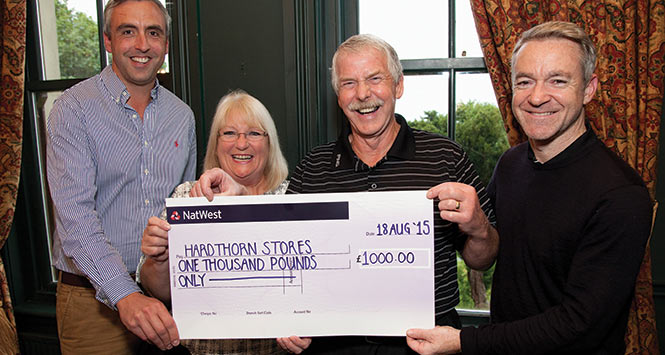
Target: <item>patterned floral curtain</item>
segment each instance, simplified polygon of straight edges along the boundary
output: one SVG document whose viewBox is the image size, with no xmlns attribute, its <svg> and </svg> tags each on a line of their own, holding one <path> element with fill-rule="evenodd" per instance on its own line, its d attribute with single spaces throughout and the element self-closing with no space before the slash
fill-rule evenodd
<svg viewBox="0 0 665 355">
<path fill-rule="evenodd" d="M 0 37 L 0 73 L 1 77 L 0 86 L 0 238 L 0 249 L 4 244 L 8 237 L 13 220 L 20 173 L 22 141 L 25 46 L 26 42 L 26 0 L 0 0 L 0 26 L 2 30 Z M 3 263 L 0 258 L 0 306 L 2 310 L 0 314 L 0 348 L 6 354 L 19 352 L 15 320 Z"/>
<path fill-rule="evenodd" d="M 599 78 L 599 89 L 595 98 L 586 107 L 586 114 L 599 138 L 640 173 L 653 198 L 655 194 L 656 170 L 660 119 L 664 92 L 665 60 L 665 3 L 661 1 L 639 0 L 630 1 L 618 0 L 598 0 L 594 1 L 570 0 L 470 0 L 484 56 L 502 114 L 510 143 L 514 145 L 526 139 L 512 113 L 511 96 L 510 61 L 512 50 L 520 34 L 535 25 L 552 20 L 558 20 L 574 22 L 586 30 L 596 45 L 599 53 L 596 73 Z M 658 346 L 653 299 L 650 253 L 648 247 L 636 284 L 636 293 L 631 309 L 626 337 L 627 354 L 658 354 Z"/>
</svg>

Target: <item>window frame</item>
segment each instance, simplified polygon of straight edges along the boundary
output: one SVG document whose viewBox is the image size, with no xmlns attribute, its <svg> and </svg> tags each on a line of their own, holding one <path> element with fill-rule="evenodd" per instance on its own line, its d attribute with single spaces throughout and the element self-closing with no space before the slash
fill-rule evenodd
<svg viewBox="0 0 665 355">
<path fill-rule="evenodd" d="M 456 104 L 456 73 L 487 73 L 487 69 L 483 57 L 465 57 L 461 58 L 453 57 L 450 58 L 418 59 L 412 59 L 400 60 L 403 67 L 404 76 L 411 75 L 420 75 L 449 73 L 448 84 L 448 125 L 447 129 L 448 135 L 451 139 L 455 139 L 455 122 L 456 114 L 455 110 Z"/>
<path fill-rule="evenodd" d="M 488 73 L 484 57 L 456 57 L 456 0 L 448 0 L 448 58 L 401 59 L 400 62 L 402 64 L 404 76 L 420 75 L 436 75 L 448 73 L 448 102 L 447 129 L 448 137 L 454 140 L 455 136 L 456 112 L 456 86 L 457 74 L 470 73 Z M 464 325 L 477 325 L 489 323 L 489 310 L 456 308 L 462 319 Z M 358 2 L 363 0 L 357 0 L 357 6 L 359 6 Z M 358 24 L 360 20 L 358 16 Z M 359 33 L 357 29 L 355 33 Z"/>
</svg>

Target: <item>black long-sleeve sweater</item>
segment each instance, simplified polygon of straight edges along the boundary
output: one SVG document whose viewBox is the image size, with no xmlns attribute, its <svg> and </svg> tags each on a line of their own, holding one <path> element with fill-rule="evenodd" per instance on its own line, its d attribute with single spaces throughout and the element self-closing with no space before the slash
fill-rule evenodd
<svg viewBox="0 0 665 355">
<path fill-rule="evenodd" d="M 527 142 L 505 152 L 497 166 L 488 190 L 495 207 L 500 244 L 493 283 L 491 305 L 491 324 L 477 328 L 463 328 L 461 335 L 463 354 L 623 354 L 626 323 L 635 283 L 650 231 L 652 207 L 649 195 L 641 179 L 634 170 L 607 148 L 589 130 L 563 152 L 544 164 L 536 163 Z"/>
</svg>

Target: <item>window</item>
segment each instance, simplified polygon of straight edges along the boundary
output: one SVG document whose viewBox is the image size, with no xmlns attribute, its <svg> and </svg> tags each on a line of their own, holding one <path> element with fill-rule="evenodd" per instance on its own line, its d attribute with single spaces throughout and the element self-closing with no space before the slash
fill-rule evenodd
<svg viewBox="0 0 665 355">
<path fill-rule="evenodd" d="M 44 79 L 49 80 L 63 79 L 86 78 L 96 74 L 101 64 L 102 53 L 100 44 L 97 17 L 96 2 L 92 1 L 60 0 L 51 1 L 39 0 L 39 12 L 42 56 L 41 61 Z"/>
<path fill-rule="evenodd" d="M 26 126 L 33 135 L 35 140 L 32 155 L 34 161 L 28 162 L 28 156 L 24 157 L 24 175 L 32 175 L 38 181 L 37 188 L 24 194 L 30 194 L 33 203 L 39 201 L 40 215 L 31 214 L 31 223 L 39 225 L 46 243 L 40 243 L 41 253 L 48 255 L 48 263 L 42 263 L 40 267 L 49 269 L 48 277 L 41 286 L 51 290 L 57 277 L 55 269 L 50 267 L 51 256 L 50 249 L 54 224 L 53 215 L 46 179 L 45 151 L 46 123 L 54 102 L 64 90 L 78 82 L 99 72 L 101 68 L 107 64 L 104 50 L 100 36 L 101 32 L 98 24 L 97 1 L 63 0 L 37 0 L 29 13 L 29 25 L 28 50 L 34 52 L 27 57 L 32 59 L 27 63 L 26 80 L 26 101 L 28 109 L 25 114 Z M 35 169 L 28 173 L 27 169 Z"/>
<path fill-rule="evenodd" d="M 396 49 L 404 68 L 404 95 L 397 101 L 396 112 L 404 116 L 412 127 L 431 131 L 451 137 L 461 144 L 476 167 L 485 185 L 489 182 L 496 160 L 509 147 L 493 89 L 483 60 L 469 1 L 420 0 L 407 2 L 398 0 L 359 0 L 359 32 L 375 34 L 388 42 Z M 493 268 L 484 273 L 472 271 L 466 267 L 463 261 L 458 256 L 458 279 L 460 290 L 460 300 L 459 309 L 484 310 L 489 309 L 490 285 Z"/>
</svg>

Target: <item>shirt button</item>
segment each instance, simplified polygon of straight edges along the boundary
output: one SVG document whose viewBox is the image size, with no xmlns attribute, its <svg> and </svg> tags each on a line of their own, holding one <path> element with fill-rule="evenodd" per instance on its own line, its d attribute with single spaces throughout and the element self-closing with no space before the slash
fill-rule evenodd
<svg viewBox="0 0 665 355">
<path fill-rule="evenodd" d="M 148 141 L 144 141 L 144 144 L 147 148 L 148 144 Z"/>
<path fill-rule="evenodd" d="M 125 90 L 122 94 L 124 95 L 122 96 L 126 96 L 127 94 L 127 93 Z"/>
<path fill-rule="evenodd" d="M 377 188 L 377 184 L 376 183 L 372 183 L 370 187 L 372 188 L 370 189 L 376 189 Z"/>
<path fill-rule="evenodd" d="M 147 169 L 144 170 L 145 175 L 148 175 L 149 174 L 149 170 Z"/>
<path fill-rule="evenodd" d="M 138 117 L 136 116 L 138 115 L 134 114 L 133 113 L 132 118 L 136 119 Z"/>
<path fill-rule="evenodd" d="M 146 206 L 149 205 L 149 200 L 147 199 L 146 198 L 145 203 Z"/>
</svg>

